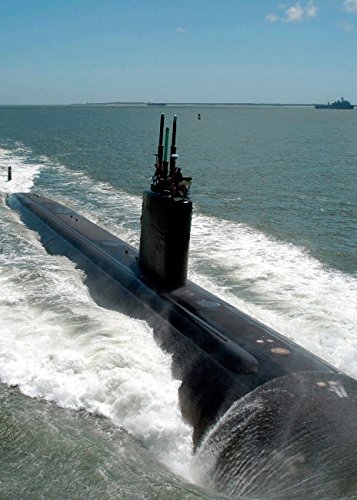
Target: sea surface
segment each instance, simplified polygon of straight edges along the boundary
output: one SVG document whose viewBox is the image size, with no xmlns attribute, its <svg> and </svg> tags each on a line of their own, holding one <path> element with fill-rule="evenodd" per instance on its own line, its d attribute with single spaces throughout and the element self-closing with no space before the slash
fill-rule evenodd
<svg viewBox="0 0 357 500">
<path fill-rule="evenodd" d="M 138 247 L 142 191 L 148 187 L 153 174 L 160 113 L 164 112 L 169 122 L 175 113 L 178 117 L 178 163 L 185 175 L 194 177 L 190 196 L 195 201 L 189 265 L 189 278 L 308 349 L 351 376 L 357 379 L 357 139 L 357 111 L 318 111 L 310 107 L 136 107 L 90 106 L 0 107 L 0 498 L 168 499 L 229 498 L 208 488 L 200 473 L 202 466 L 192 452 L 190 428 L 180 415 L 177 392 L 180 382 L 171 376 L 171 358 L 156 345 L 151 329 L 146 323 L 100 307 L 92 299 L 84 282 L 84 273 L 65 257 L 48 255 L 36 235 L 21 222 L 18 214 L 6 207 L 6 193 L 30 191 L 53 198 L 73 208 L 126 241 Z M 7 182 L 7 166 L 12 166 L 12 180 Z"/>
</svg>

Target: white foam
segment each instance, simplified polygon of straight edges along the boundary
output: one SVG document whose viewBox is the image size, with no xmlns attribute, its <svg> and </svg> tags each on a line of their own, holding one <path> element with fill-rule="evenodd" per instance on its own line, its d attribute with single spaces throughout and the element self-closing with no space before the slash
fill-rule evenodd
<svg viewBox="0 0 357 500">
<path fill-rule="evenodd" d="M 34 163 L 27 160 L 27 151 L 23 148 L 19 147 L 14 151 L 0 147 L 0 193 L 29 192 L 34 184 L 34 180 L 41 170 L 42 164 L 40 163 Z M 12 180 L 8 181 L 8 167 L 12 166 Z"/>
<path fill-rule="evenodd" d="M 242 224 L 219 220 L 201 215 L 196 215 L 194 219 L 190 253 L 191 257 L 190 278 L 252 316 L 270 326 L 357 379 L 357 338 L 356 334 L 357 316 L 357 278 L 324 266 L 302 249 L 290 244 L 278 241 Z"/>
<path fill-rule="evenodd" d="M 34 234 L 16 220 L 16 213 L 13 217 L 8 233 L 9 237 L 0 254 L 0 264 L 2 271 L 0 278 L 0 373 L 1 382 L 11 385 L 18 385 L 23 392 L 29 396 L 54 401 L 60 406 L 85 410 L 107 417 L 133 434 L 161 460 L 178 473 L 188 478 L 191 455 L 191 430 L 182 420 L 178 405 L 178 381 L 171 377 L 171 357 L 160 349 L 153 338 L 153 333 L 146 323 L 99 307 L 93 302 L 83 281 L 84 274 L 65 258 L 49 256 L 38 242 Z"/>
</svg>

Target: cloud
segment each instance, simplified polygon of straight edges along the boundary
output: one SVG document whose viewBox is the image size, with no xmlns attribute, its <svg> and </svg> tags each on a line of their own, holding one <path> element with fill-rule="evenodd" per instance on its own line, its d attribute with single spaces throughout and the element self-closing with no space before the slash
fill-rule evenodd
<svg viewBox="0 0 357 500">
<path fill-rule="evenodd" d="M 344 8 L 347 12 L 354 13 L 356 13 L 357 15 L 357 0 L 344 0 L 343 2 Z"/>
<path fill-rule="evenodd" d="M 307 5 L 305 9 L 306 15 L 308 17 L 316 17 L 318 12 L 318 8 L 314 5 L 313 1 L 310 1 Z"/>
<path fill-rule="evenodd" d="M 268 14 L 265 19 L 267 21 L 273 23 L 278 21 L 279 19 L 277 15 L 273 14 Z"/>
<path fill-rule="evenodd" d="M 187 29 L 186 31 L 186 28 L 182 27 L 177 27 L 176 30 L 176 32 L 181 33 L 186 33 Z"/>
<path fill-rule="evenodd" d="M 355 25 L 353 23 L 347 22 L 342 22 L 340 25 L 343 30 L 348 33 L 350 33 L 355 30 Z"/>
<path fill-rule="evenodd" d="M 297 4 L 286 9 L 285 14 L 285 21 L 288 22 L 297 22 L 301 21 L 304 17 L 305 11 L 303 7 L 298 3 Z"/>
<path fill-rule="evenodd" d="M 274 23 L 278 21 L 288 22 L 289 23 L 296 22 L 300 22 L 308 18 L 317 17 L 318 9 L 313 0 L 310 0 L 304 8 L 300 3 L 301 2 L 296 2 L 294 5 L 288 6 L 284 4 L 279 6 L 279 9 L 283 11 L 283 13 L 281 17 L 273 13 L 268 14 L 265 19 L 266 21 Z M 356 3 L 357 3 L 357 0 L 344 0 Z"/>
</svg>

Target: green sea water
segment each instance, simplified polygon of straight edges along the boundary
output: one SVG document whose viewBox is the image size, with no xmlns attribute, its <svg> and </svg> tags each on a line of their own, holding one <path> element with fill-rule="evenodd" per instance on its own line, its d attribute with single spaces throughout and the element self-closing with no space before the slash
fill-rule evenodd
<svg viewBox="0 0 357 500">
<path fill-rule="evenodd" d="M 191 430 L 179 414 L 177 393 L 179 382 L 171 377 L 170 360 L 155 344 L 147 324 L 101 308 L 93 302 L 85 285 L 83 273 L 64 257 L 48 256 L 36 237 L 5 204 L 5 193 L 30 190 L 60 200 L 137 247 L 139 242 L 141 192 L 149 186 L 157 147 L 159 116 L 164 111 L 169 127 L 174 114 L 178 115 L 178 162 L 185 175 L 193 176 L 191 195 L 195 205 L 188 275 L 191 279 L 357 378 L 356 304 L 357 300 L 357 226 L 357 112 L 320 112 L 310 107 L 183 107 L 45 106 L 41 107 L 0 107 L 0 292 L 0 498 L 224 498 L 200 482 L 199 465 L 191 450 Z M 13 181 L 6 183 L 7 167 L 12 165 Z"/>
</svg>

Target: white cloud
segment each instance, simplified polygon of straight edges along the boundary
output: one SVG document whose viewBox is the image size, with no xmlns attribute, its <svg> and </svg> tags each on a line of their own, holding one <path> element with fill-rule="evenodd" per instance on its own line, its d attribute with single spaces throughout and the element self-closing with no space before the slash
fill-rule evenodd
<svg viewBox="0 0 357 500">
<path fill-rule="evenodd" d="M 176 32 L 181 33 L 186 33 L 186 29 L 183 27 L 177 27 L 176 30 Z"/>
<path fill-rule="evenodd" d="M 348 12 L 355 13 L 357 14 L 357 0 L 344 0 L 343 4 L 346 11 Z"/>
<path fill-rule="evenodd" d="M 313 0 L 310 0 L 304 8 L 300 3 L 301 2 L 296 2 L 294 5 L 288 6 L 285 4 L 280 5 L 279 8 L 284 14 L 280 17 L 273 13 L 266 16 L 265 20 L 273 23 L 278 21 L 289 22 L 300 22 L 308 18 L 317 17 L 318 9 Z M 344 0 L 346 1 L 355 2 L 357 5 L 357 0 Z"/>
<path fill-rule="evenodd" d="M 278 21 L 278 19 L 279 19 L 277 15 L 273 14 L 268 14 L 265 19 L 265 20 L 273 23 Z"/>
<path fill-rule="evenodd" d="M 298 3 L 293 6 L 289 7 L 285 12 L 285 19 L 283 19 L 287 22 L 297 22 L 301 21 L 304 17 L 304 12 L 305 14 L 304 8 Z"/>
</svg>

